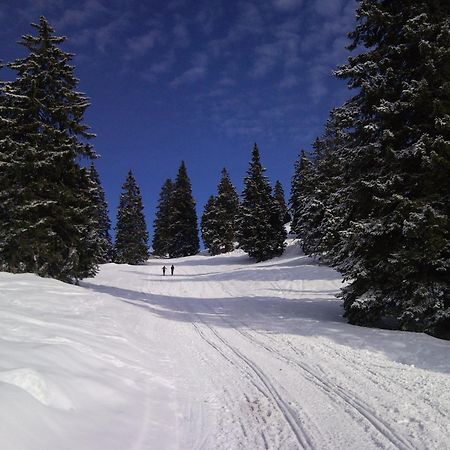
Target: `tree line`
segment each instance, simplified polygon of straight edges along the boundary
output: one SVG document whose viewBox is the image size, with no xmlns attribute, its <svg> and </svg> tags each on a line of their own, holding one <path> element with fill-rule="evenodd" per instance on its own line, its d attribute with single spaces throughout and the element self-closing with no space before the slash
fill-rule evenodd
<svg viewBox="0 0 450 450">
<path fill-rule="evenodd" d="M 263 261 L 282 254 L 286 237 L 285 224 L 290 218 L 281 183 L 277 181 L 273 190 L 264 174 L 265 169 L 261 165 L 259 150 L 255 143 L 252 153 L 252 157 L 244 184 L 242 202 L 231 180 L 227 170 L 223 169 L 217 189 L 217 195 L 211 195 L 204 208 L 200 223 L 200 229 L 204 244 L 210 254 L 215 255 L 232 251 L 237 247 L 241 248 L 257 261 Z M 183 160 L 175 180 L 167 179 L 161 189 L 153 226 L 152 255 L 160 257 L 168 257 L 172 258 L 190 256 L 199 253 L 200 247 L 197 212 L 190 179 Z M 147 243 L 148 234 L 143 211 L 141 195 L 131 172 L 128 179 L 123 187 L 126 193 L 122 195 L 118 213 L 116 229 L 117 233 L 114 260 L 118 262 L 136 264 L 144 262 L 149 256 Z M 129 188 L 130 182 L 134 188 Z"/>
<path fill-rule="evenodd" d="M 280 182 L 272 189 L 261 164 L 258 146 L 254 145 L 241 199 L 224 169 L 215 195 L 210 196 L 199 223 L 203 240 L 212 255 L 230 251 L 236 244 L 259 262 L 283 253 L 286 234 L 284 223 L 292 216 L 291 226 L 306 254 L 316 257 L 340 271 L 348 283 L 341 291 L 345 314 L 350 323 L 425 332 L 450 339 L 450 218 L 450 3 L 438 0 L 400 2 L 360 0 L 357 9 L 357 27 L 349 34 L 354 55 L 334 73 L 355 93 L 343 105 L 332 110 L 322 135 L 312 144 L 312 151 L 301 151 L 294 168 L 288 212 Z M 139 189 L 131 171 L 124 185 L 117 218 L 115 246 L 111 242 L 106 201 L 94 166 L 80 164 L 97 156 L 89 142 L 93 135 L 82 119 L 90 101 L 75 89 L 78 83 L 69 64 L 73 56 L 58 49 L 64 38 L 56 37 L 47 21 L 41 17 L 36 36 L 25 35 L 20 42 L 30 54 L 7 65 L 17 74 L 13 82 L 2 82 L 0 92 L 0 269 L 18 272 L 28 271 L 69 281 L 93 275 L 102 261 L 140 263 L 148 258 L 148 236 Z M 162 187 L 154 225 L 153 254 L 174 257 L 193 255 L 199 251 L 198 224 L 187 167 L 182 163 L 175 181 L 168 179 Z"/>
</svg>

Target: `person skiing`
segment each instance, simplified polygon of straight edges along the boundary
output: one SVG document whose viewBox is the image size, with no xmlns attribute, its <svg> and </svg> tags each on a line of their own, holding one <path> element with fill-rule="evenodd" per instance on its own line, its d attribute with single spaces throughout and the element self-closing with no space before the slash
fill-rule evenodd
<svg viewBox="0 0 450 450">
<path fill-rule="evenodd" d="M 173 277 L 174 271 L 174 265 L 171 265 L 171 274 Z"/>
<path fill-rule="evenodd" d="M 166 266 L 163 266 L 162 269 L 164 277 L 165 276 L 166 270 Z"/>
</svg>

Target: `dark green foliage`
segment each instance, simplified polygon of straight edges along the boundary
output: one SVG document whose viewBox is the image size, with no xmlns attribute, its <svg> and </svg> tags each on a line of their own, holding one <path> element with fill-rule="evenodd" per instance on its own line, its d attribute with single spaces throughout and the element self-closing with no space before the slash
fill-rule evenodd
<svg viewBox="0 0 450 450">
<path fill-rule="evenodd" d="M 285 246 L 286 233 L 278 204 L 272 196 L 272 190 L 268 180 L 264 175 L 265 169 L 261 166 L 259 151 L 255 143 L 252 153 L 252 160 L 244 182 L 243 200 L 240 208 L 237 237 L 240 247 L 252 257 L 256 258 L 257 261 L 263 261 L 282 254 Z"/>
<path fill-rule="evenodd" d="M 292 178 L 290 202 L 292 216 L 291 229 L 298 237 L 304 241 L 304 234 L 302 228 L 302 223 L 304 219 L 300 217 L 305 212 L 305 202 L 311 197 L 312 193 L 311 184 L 309 180 L 309 176 L 312 171 L 312 163 L 302 149 L 298 160 L 295 164 L 294 170 L 294 174 Z"/>
<path fill-rule="evenodd" d="M 123 191 L 121 195 L 117 215 L 116 234 L 116 238 L 114 250 L 114 262 L 136 265 L 146 262 L 149 256 L 148 245 L 148 234 L 145 220 L 144 211 L 140 190 L 130 169 L 126 181 L 122 187 Z"/>
<path fill-rule="evenodd" d="M 239 197 L 235 188 L 232 183 L 227 171 L 224 167 L 221 174 L 221 179 L 218 186 L 217 203 L 217 207 L 219 219 L 217 236 L 219 240 L 220 253 L 225 253 L 234 250 L 236 239 L 237 220 L 239 211 Z"/>
<path fill-rule="evenodd" d="M 283 223 L 284 224 L 285 224 L 291 221 L 291 217 L 286 203 L 284 190 L 280 181 L 277 180 L 275 184 L 274 190 L 273 194 L 274 198 L 278 204 Z"/>
<path fill-rule="evenodd" d="M 229 252 L 233 250 L 236 242 L 236 231 L 239 206 L 239 197 L 231 181 L 227 171 L 224 167 L 218 187 L 218 192 L 217 197 L 210 197 L 206 206 L 204 214 L 202 218 L 202 235 L 205 245 L 213 255 Z"/>
<path fill-rule="evenodd" d="M 216 255 L 221 253 L 221 243 L 218 232 L 219 228 L 219 217 L 217 205 L 217 197 L 213 196 L 210 196 L 205 206 L 203 214 L 201 220 L 201 232 L 203 241 L 206 247 L 212 255 Z"/>
<path fill-rule="evenodd" d="M 194 255 L 199 252 L 198 221 L 195 206 L 195 201 L 193 197 L 191 184 L 184 161 L 183 161 L 180 166 L 172 195 L 172 205 L 171 209 L 169 230 L 170 240 L 168 249 L 170 257 L 180 257 Z"/>
<path fill-rule="evenodd" d="M 171 179 L 167 179 L 162 187 L 154 222 L 152 249 L 153 255 L 166 257 L 169 252 L 170 232 L 171 200 L 174 187 L 173 183 Z"/>
<path fill-rule="evenodd" d="M 90 166 L 89 174 L 91 185 L 91 193 L 93 209 L 92 214 L 93 220 L 95 221 L 96 239 L 98 243 L 98 249 L 97 260 L 99 264 L 107 263 L 112 261 L 113 251 L 113 247 L 110 232 L 111 223 L 109 218 L 108 207 L 105 196 L 105 193 L 101 184 L 99 175 L 94 165 Z"/>
<path fill-rule="evenodd" d="M 399 328 L 426 332 L 450 339 L 450 241 L 449 237 L 450 179 L 450 81 L 450 3 L 442 1 L 415 1 L 401 2 L 362 0 L 358 10 L 358 26 L 351 35 L 353 48 L 361 51 L 336 72 L 338 76 L 349 80 L 349 88 L 357 88 L 357 93 L 340 108 L 332 112 L 325 137 L 319 142 L 319 152 L 312 176 L 312 183 L 321 194 L 313 194 L 300 214 L 311 218 L 311 212 L 317 213 L 318 233 L 314 239 L 306 233 L 311 252 L 322 253 L 327 261 L 343 273 L 350 283 L 343 291 L 345 314 L 351 323 L 362 325 L 381 325 L 397 322 Z"/>
<path fill-rule="evenodd" d="M 92 146 L 85 141 L 93 136 L 82 121 L 86 109 L 89 105 L 88 99 L 76 90 L 78 82 L 74 75 L 74 68 L 69 64 L 73 56 L 60 50 L 58 45 L 64 42 L 65 38 L 54 36 L 54 31 L 44 17 L 38 24 L 33 26 L 37 31 L 37 36 L 25 35 L 20 42 L 28 51 L 28 55 L 9 64 L 9 68 L 16 73 L 16 80 L 2 84 L 0 139 L 0 203 L 2 207 L 0 214 L 0 264 L 2 269 L 15 272 L 33 272 L 71 282 L 83 277 L 95 274 L 97 267 L 94 248 L 90 245 L 91 211 L 88 174 L 78 163 L 79 157 L 95 158 Z"/>
</svg>

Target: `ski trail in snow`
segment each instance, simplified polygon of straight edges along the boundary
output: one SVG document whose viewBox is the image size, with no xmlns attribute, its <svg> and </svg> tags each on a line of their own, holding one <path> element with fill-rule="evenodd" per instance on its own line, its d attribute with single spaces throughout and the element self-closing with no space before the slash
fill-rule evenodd
<svg viewBox="0 0 450 450">
<path fill-rule="evenodd" d="M 135 324 L 120 334 L 137 351 L 154 346 L 162 349 L 166 359 L 168 385 L 174 385 L 175 448 L 210 449 L 311 449 L 350 450 L 450 448 L 450 367 L 436 357 L 430 358 L 432 370 L 414 367 L 410 361 L 426 361 L 428 357 L 421 349 L 435 348 L 435 355 L 450 355 L 450 349 L 427 336 L 365 329 L 348 325 L 342 319 L 338 301 L 333 298 L 341 283 L 339 275 L 288 248 L 285 256 L 265 263 L 251 264 L 247 257 L 236 254 L 210 258 L 199 256 L 174 260 L 175 275 L 162 277 L 160 270 L 161 261 L 150 260 L 147 266 L 105 266 L 89 286 L 130 304 L 140 313 L 134 315 Z M 144 433 L 140 442 L 146 442 Z"/>
</svg>

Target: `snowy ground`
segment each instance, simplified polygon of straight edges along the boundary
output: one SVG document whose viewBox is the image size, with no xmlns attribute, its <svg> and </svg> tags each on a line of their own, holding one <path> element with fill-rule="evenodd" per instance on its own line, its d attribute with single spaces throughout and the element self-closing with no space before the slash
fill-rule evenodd
<svg viewBox="0 0 450 450">
<path fill-rule="evenodd" d="M 341 317 L 340 303 L 334 296 L 341 284 L 340 276 L 331 269 L 319 266 L 291 246 L 284 257 L 254 265 L 240 252 L 216 257 L 199 256 L 164 262 L 167 267 L 174 262 L 176 275 L 161 277 L 162 260 L 151 260 L 146 266 L 104 265 L 99 275 L 77 287 L 30 275 L 0 274 L 0 446 L 2 450 L 80 449 L 84 450 L 173 449 L 446 449 L 450 449 L 450 343 L 419 334 L 367 329 L 347 325 Z"/>
</svg>

